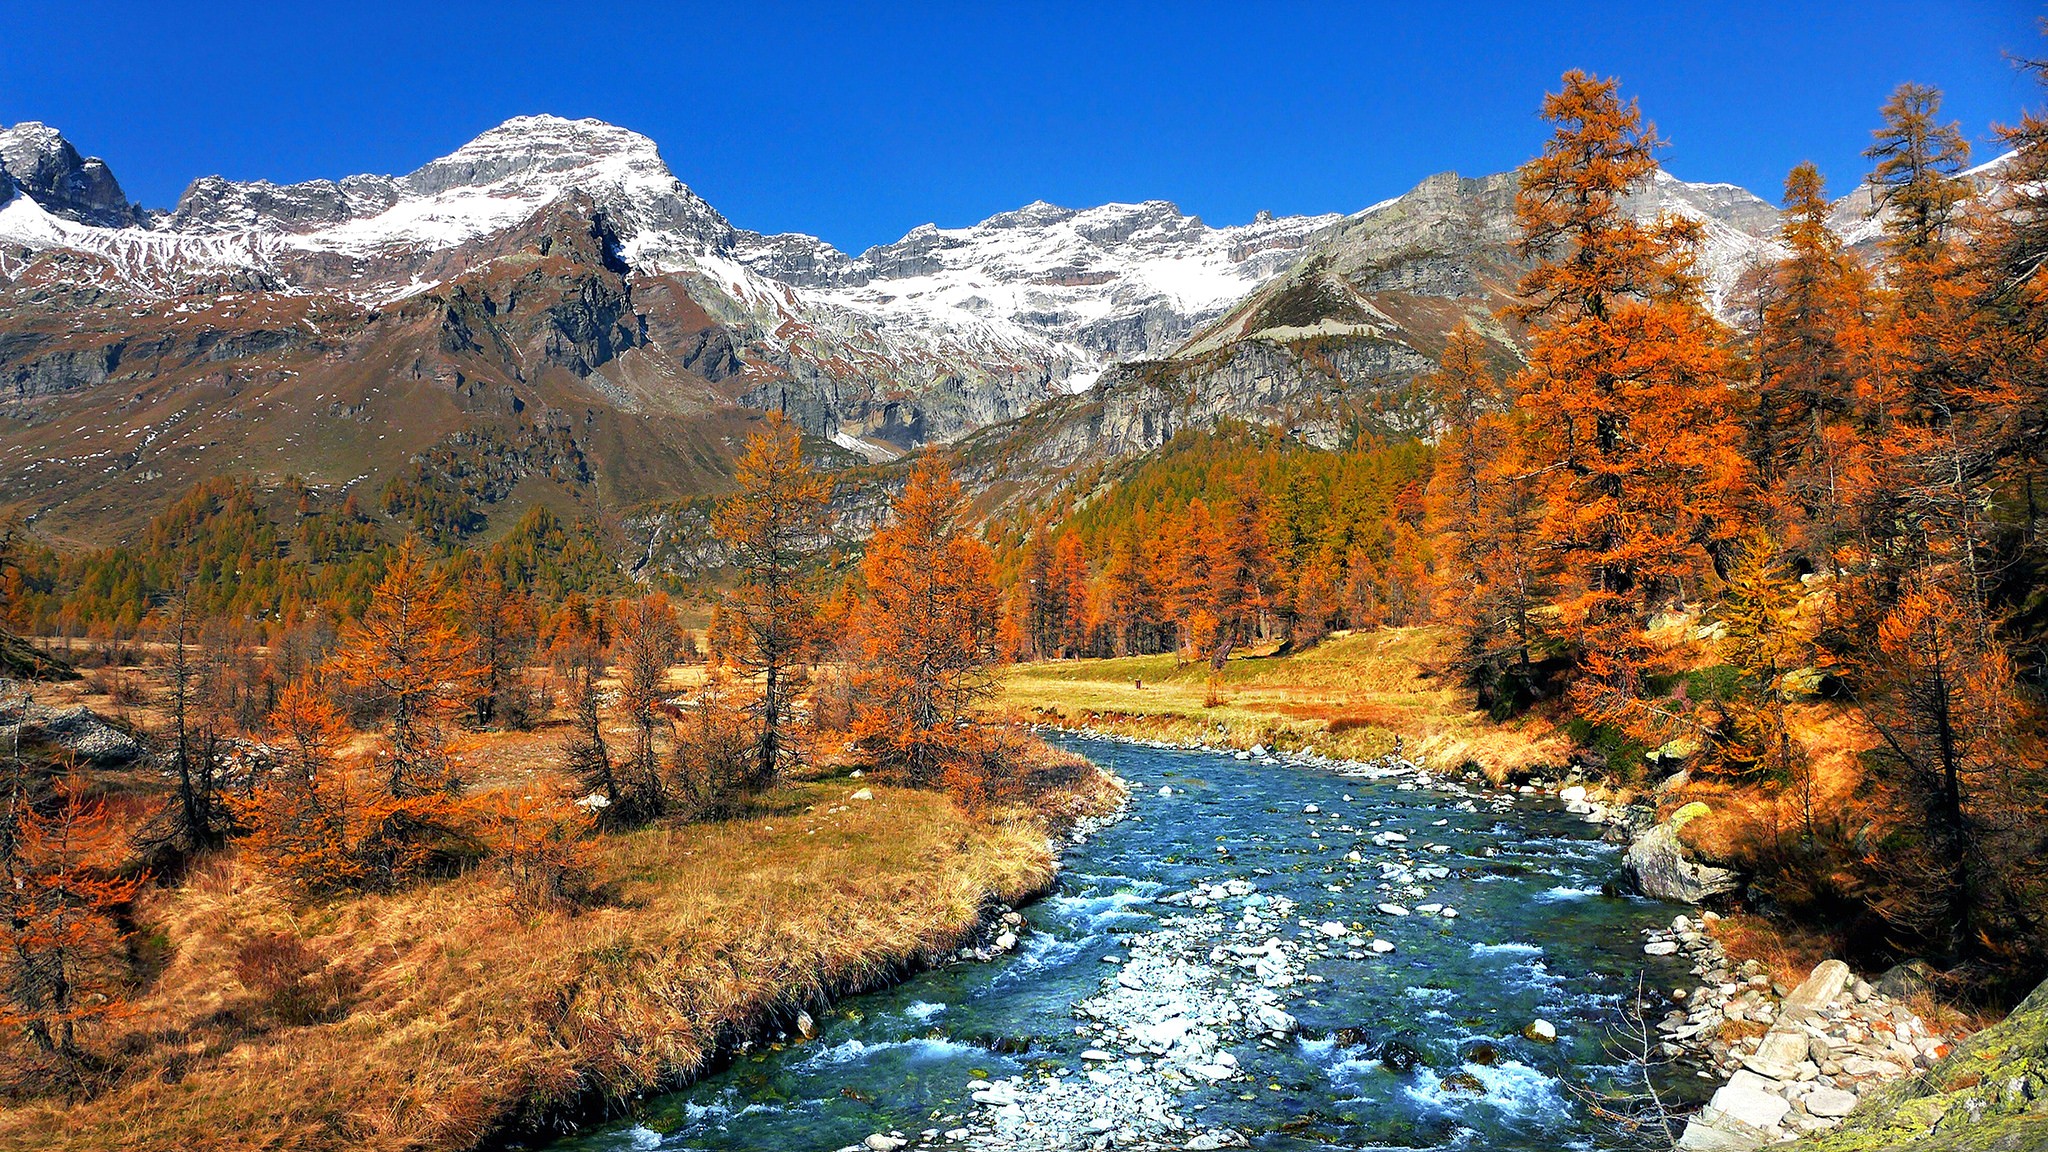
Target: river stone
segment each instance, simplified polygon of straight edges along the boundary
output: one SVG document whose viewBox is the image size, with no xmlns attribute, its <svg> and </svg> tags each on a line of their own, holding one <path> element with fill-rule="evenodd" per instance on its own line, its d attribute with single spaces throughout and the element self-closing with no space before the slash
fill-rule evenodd
<svg viewBox="0 0 2048 1152">
<path fill-rule="evenodd" d="M 1841 960 L 1829 959 L 1819 963 L 1803 983 L 1782 1001 L 1777 1018 L 1785 1025 L 1796 1024 L 1816 1014 L 1839 996 L 1853 978 L 1853 973 Z"/>
<path fill-rule="evenodd" d="M 1753 1152 L 1770 1141 L 1770 1135 L 1724 1114 L 1711 1105 L 1701 1109 L 1689 1122 L 1676 1147 L 1681 1152 Z"/>
<path fill-rule="evenodd" d="M 1807 1112 L 1813 1116 L 1829 1118 L 1847 1116 L 1858 1103 L 1858 1097 L 1853 1093 L 1839 1089 L 1823 1087 L 1813 1090 L 1801 1098 Z"/>
<path fill-rule="evenodd" d="M 876 1133 L 868 1136 L 864 1142 L 865 1147 L 873 1152 L 894 1152 L 907 1146 L 910 1141 L 906 1139 L 881 1133 Z"/>
<path fill-rule="evenodd" d="M 1675 954 L 1679 949 L 1679 945 L 1674 941 L 1652 941 L 1644 946 L 1644 954 L 1652 956 L 1667 956 Z"/>
<path fill-rule="evenodd" d="M 1710 1104 L 1715 1110 L 1742 1123 L 1761 1129 L 1768 1129 L 1778 1124 L 1790 1108 L 1790 1103 L 1780 1096 L 1758 1085 L 1760 1078 L 1751 1073 L 1748 1080 L 1743 1072 L 1738 1072 L 1730 1082 L 1717 1091 Z"/>
<path fill-rule="evenodd" d="M 1779 1081 L 1789 1081 L 1797 1078 L 1800 1064 L 1808 1058 L 1809 1038 L 1802 1032 L 1776 1026 L 1764 1036 L 1756 1052 L 1742 1058 L 1743 1065 L 1760 1076 Z"/>
<path fill-rule="evenodd" d="M 1628 848 L 1624 858 L 1626 868 L 1637 890 L 1646 896 L 1675 903 L 1694 904 L 1734 891 L 1739 887 L 1739 880 L 1732 871 L 1698 863 L 1688 858 L 1678 835 L 1688 813 L 1696 805 L 1688 805 L 1670 818 L 1642 833 Z"/>
</svg>

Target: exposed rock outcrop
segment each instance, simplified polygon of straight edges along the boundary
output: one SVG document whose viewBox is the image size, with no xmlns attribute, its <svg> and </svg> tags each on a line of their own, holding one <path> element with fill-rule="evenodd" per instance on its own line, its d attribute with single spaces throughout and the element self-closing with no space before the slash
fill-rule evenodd
<svg viewBox="0 0 2048 1152">
<path fill-rule="evenodd" d="M 1707 813 L 1707 806 L 1696 801 L 1681 808 L 1670 817 L 1639 835 L 1625 852 L 1627 874 L 1636 890 L 1647 897 L 1677 903 L 1696 905 L 1739 890 L 1741 878 L 1733 871 L 1693 861 L 1678 834 L 1690 820 Z"/>
</svg>

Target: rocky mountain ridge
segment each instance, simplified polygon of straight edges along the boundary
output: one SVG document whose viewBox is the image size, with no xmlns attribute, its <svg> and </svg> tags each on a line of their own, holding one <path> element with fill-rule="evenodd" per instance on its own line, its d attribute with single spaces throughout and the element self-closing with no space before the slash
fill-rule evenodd
<svg viewBox="0 0 2048 1152">
<path fill-rule="evenodd" d="M 1429 366 L 1445 332 L 1463 318 L 1487 333 L 1505 363 L 1518 359 L 1518 335 L 1494 319 L 1523 267 L 1513 251 L 1513 175 L 1430 177 L 1408 193 L 1348 216 L 1270 217 L 1219 229 L 1161 200 L 1075 210 L 1038 202 L 961 229 L 926 225 L 854 257 L 804 234 L 763 235 L 736 226 L 676 178 L 648 138 L 601 121 L 518 117 L 407 174 L 288 184 L 198 179 L 167 213 L 130 204 L 109 169 L 39 123 L 0 130 L 0 462 L 16 511 L 76 515 L 79 492 L 130 493 L 79 519 L 81 530 L 206 470 L 294 471 L 315 484 L 375 483 L 480 415 L 479 402 L 498 418 L 609 425 L 610 446 L 582 445 L 603 500 L 689 495 L 729 468 L 733 444 L 702 436 L 777 409 L 854 459 L 887 460 L 920 443 L 970 438 L 969 459 L 1028 485 L 1156 447 L 1180 429 L 1236 420 L 1279 426 L 1308 443 L 1333 446 L 1366 427 L 1415 432 L 1425 419 L 1406 382 Z M 1742 189 L 1659 177 L 1636 201 L 1638 213 L 1679 212 L 1707 223 L 1702 269 L 1719 300 L 1750 261 L 1775 254 L 1776 211 Z M 382 421 L 366 462 L 327 450 L 359 439 L 361 420 Z M 650 466 L 673 451 L 690 460 L 680 481 Z M 327 397 L 311 410 L 281 402 L 295 390 Z M 634 440 L 646 420 L 668 430 Z"/>
<path fill-rule="evenodd" d="M 889 456 L 915 440 L 950 437 L 1024 410 L 1050 394 L 1085 386 L 1115 357 L 1161 353 L 1289 263 L 1289 253 L 1336 216 L 1265 218 L 1241 227 L 1213 228 L 1161 201 L 1077 211 L 1037 203 L 964 229 L 917 228 L 900 241 L 851 258 L 812 236 L 758 234 L 737 228 L 674 176 L 647 137 L 596 120 L 518 117 L 404 176 L 358 176 L 285 185 L 208 177 L 195 181 L 168 214 L 129 209 L 106 174 L 115 201 L 76 210 L 48 194 L 57 180 L 24 181 L 0 208 L 0 276 L 18 283 L 87 283 L 139 301 L 163 301 L 219 289 L 334 295 L 372 309 L 424 292 L 489 258 L 492 242 L 568 195 L 587 197 L 617 238 L 618 254 L 634 276 L 671 279 L 730 333 L 737 357 L 782 387 L 756 390 L 754 401 L 794 405 L 807 424 L 871 455 Z M 52 129 L 22 124 L 8 133 L 44 141 L 61 158 L 33 169 L 105 174 L 104 162 L 81 159 Z M 934 394 L 914 415 L 889 415 L 858 401 L 907 392 Z"/>
</svg>

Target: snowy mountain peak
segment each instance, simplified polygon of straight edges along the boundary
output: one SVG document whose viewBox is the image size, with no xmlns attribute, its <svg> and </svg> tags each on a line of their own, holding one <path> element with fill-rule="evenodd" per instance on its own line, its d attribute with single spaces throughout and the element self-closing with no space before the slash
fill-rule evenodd
<svg viewBox="0 0 2048 1152">
<path fill-rule="evenodd" d="M 399 181 L 409 193 L 428 196 L 456 187 L 488 187 L 513 181 L 567 188 L 588 181 L 608 181 L 630 177 L 655 184 L 676 182 L 652 140 L 641 134 L 595 119 L 570 120 L 550 115 L 514 117 L 472 139 L 452 153 L 420 167 Z"/>
<path fill-rule="evenodd" d="M 116 227 L 141 221 L 141 213 L 129 202 L 105 162 L 95 157 L 83 157 L 57 129 L 39 122 L 29 121 L 0 129 L 0 200 L 5 200 L 12 184 L 35 199 L 47 213 L 82 224 Z"/>
</svg>

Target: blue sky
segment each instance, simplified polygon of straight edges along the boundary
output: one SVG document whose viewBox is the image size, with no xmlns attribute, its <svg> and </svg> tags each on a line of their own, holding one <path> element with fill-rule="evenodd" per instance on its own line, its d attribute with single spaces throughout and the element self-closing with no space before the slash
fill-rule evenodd
<svg viewBox="0 0 2048 1152">
<path fill-rule="evenodd" d="M 1072 206 L 1163 197 L 1220 225 L 1274 212 L 1352 211 L 1403 191 L 1434 171 L 1502 171 L 1539 147 L 1538 99 L 1569 66 L 1620 76 L 1672 143 L 1665 164 L 1685 179 L 1735 181 L 1775 200 L 1786 168 L 1805 158 L 1820 164 L 1839 194 L 1865 171 L 1860 155 L 1886 92 L 1905 79 L 1937 84 L 1985 158 L 1988 126 L 2040 98 L 2000 53 L 2048 54 L 2034 23 L 2048 7 L 2028 0 L 1754 4 L 1257 4 L 800 4 L 750 0 L 721 4 L 375 2 L 218 4 L 10 1 L 0 6 L 0 121 L 45 120 L 109 163 L 134 199 L 164 207 L 197 175 L 287 180 L 409 170 L 508 117 L 533 111 L 602 118 L 651 135 L 676 174 L 744 228 L 809 231 L 854 252 L 928 221 L 959 226 L 1039 198 Z"/>
</svg>

